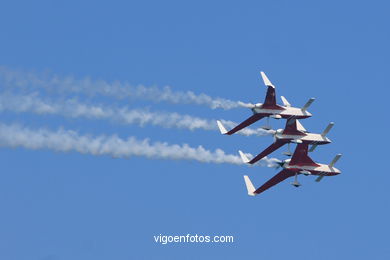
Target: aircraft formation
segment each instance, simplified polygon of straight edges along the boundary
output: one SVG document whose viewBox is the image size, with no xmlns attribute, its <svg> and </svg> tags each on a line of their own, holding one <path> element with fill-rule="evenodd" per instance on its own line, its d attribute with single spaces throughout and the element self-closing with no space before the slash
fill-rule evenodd
<svg viewBox="0 0 390 260">
<path fill-rule="evenodd" d="M 286 144 L 288 145 L 288 151 L 282 154 L 292 157 L 276 163 L 283 169 L 260 187 L 256 189 L 247 175 L 243 175 L 249 196 L 255 196 L 290 177 L 294 177 L 294 181 L 291 184 L 296 187 L 302 186 L 298 181 L 298 175 L 302 174 L 306 176 L 313 175 L 318 177 L 314 181 L 319 182 L 326 176 L 332 176 L 340 174 L 340 170 L 334 167 L 335 163 L 339 160 L 342 154 L 337 154 L 333 160 L 328 164 L 322 164 L 314 161 L 309 157 L 308 153 L 314 151 L 318 145 L 331 144 L 331 140 L 326 136 L 333 126 L 332 121 L 321 134 L 311 133 L 306 130 L 298 120 L 308 118 L 312 116 L 307 110 L 315 99 L 311 98 L 302 108 L 292 107 L 285 97 L 281 96 L 283 106 L 276 103 L 275 87 L 267 77 L 264 72 L 260 72 L 262 78 L 267 88 L 267 91 L 264 103 L 250 104 L 245 105 L 252 110 L 253 115 L 229 131 L 225 128 L 221 121 L 217 121 L 220 132 L 225 135 L 231 135 L 252 124 L 263 118 L 267 117 L 268 124 L 261 128 L 268 130 L 273 134 L 274 142 L 259 154 L 252 158 L 248 158 L 244 152 L 239 151 L 240 156 L 244 163 L 250 164 L 254 164 Z M 269 124 L 269 118 L 280 119 L 286 119 L 285 129 L 272 130 Z M 291 143 L 297 144 L 294 152 L 291 154 L 290 147 Z"/>
</svg>

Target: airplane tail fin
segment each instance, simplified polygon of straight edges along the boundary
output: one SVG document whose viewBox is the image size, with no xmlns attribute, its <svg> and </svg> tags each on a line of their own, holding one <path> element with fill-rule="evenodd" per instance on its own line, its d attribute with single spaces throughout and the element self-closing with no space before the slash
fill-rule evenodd
<svg viewBox="0 0 390 260">
<path fill-rule="evenodd" d="M 291 107 L 291 105 L 284 96 L 281 96 L 282 102 L 285 107 Z"/>
<path fill-rule="evenodd" d="M 255 192 L 256 189 L 255 188 L 251 181 L 247 175 L 244 175 L 244 178 L 247 190 L 249 196 L 253 196 L 258 195 Z"/>
<path fill-rule="evenodd" d="M 223 125 L 221 121 L 217 120 L 217 124 L 219 129 L 221 133 L 222 134 L 226 134 L 228 131 L 226 129 Z"/>
<path fill-rule="evenodd" d="M 297 165 L 314 166 L 318 166 L 318 164 L 313 161 L 308 155 L 308 144 L 306 143 L 300 143 L 302 144 L 298 144 L 289 163 L 291 165 Z"/>
<path fill-rule="evenodd" d="M 315 98 L 310 98 L 307 102 L 302 108 L 301 110 L 304 112 L 310 107 L 310 105 L 314 102 Z"/>
<path fill-rule="evenodd" d="M 300 122 L 299 120 L 296 120 L 297 128 L 297 130 L 304 132 L 308 132 L 307 131 Z"/>
<path fill-rule="evenodd" d="M 276 100 L 275 87 L 268 78 L 265 73 L 261 71 L 260 73 L 264 83 L 267 87 L 268 88 L 267 91 L 265 99 L 263 105 L 262 103 L 262 108 L 275 109 L 279 109 L 284 110 L 284 108 L 279 105 L 276 104 Z"/>
<path fill-rule="evenodd" d="M 293 118 L 289 118 L 286 122 L 285 129 L 283 130 L 283 134 L 290 135 L 305 135 L 305 133 L 304 133 L 306 130 L 302 125 L 296 118 L 292 117 Z"/>
<path fill-rule="evenodd" d="M 266 86 L 275 88 L 275 87 L 271 82 L 263 71 L 260 72 L 260 73 L 264 83 Z"/>
<path fill-rule="evenodd" d="M 330 130 L 331 130 L 334 125 L 334 122 L 331 122 L 321 134 L 322 136 L 326 136 Z"/>
</svg>

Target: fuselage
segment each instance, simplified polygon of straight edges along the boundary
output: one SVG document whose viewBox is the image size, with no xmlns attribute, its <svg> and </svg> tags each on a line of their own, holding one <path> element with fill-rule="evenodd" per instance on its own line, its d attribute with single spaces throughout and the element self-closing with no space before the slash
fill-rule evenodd
<svg viewBox="0 0 390 260">
<path fill-rule="evenodd" d="M 321 145 L 331 143 L 331 140 L 325 136 L 320 135 L 322 134 L 310 133 L 304 133 L 304 135 L 295 135 L 283 134 L 283 129 L 278 129 L 276 132 L 275 137 L 276 139 L 294 141 L 299 140 L 303 142 L 304 143 Z"/>
<path fill-rule="evenodd" d="M 273 108 L 262 108 L 262 104 L 258 102 L 252 110 L 254 114 L 263 114 L 266 116 L 279 115 L 283 118 L 287 119 L 293 116 L 298 119 L 300 119 L 307 118 L 312 116 L 312 114 L 305 110 L 300 109 L 302 108 L 280 106 L 283 109 Z"/>
<path fill-rule="evenodd" d="M 330 167 L 330 166 L 325 164 L 315 163 L 318 165 L 290 165 L 290 159 L 286 159 L 288 160 L 285 160 L 282 167 L 286 169 L 290 170 L 299 174 L 306 171 L 310 172 L 313 175 L 319 175 L 332 176 L 340 174 L 341 172 L 340 170 L 334 167 Z"/>
</svg>

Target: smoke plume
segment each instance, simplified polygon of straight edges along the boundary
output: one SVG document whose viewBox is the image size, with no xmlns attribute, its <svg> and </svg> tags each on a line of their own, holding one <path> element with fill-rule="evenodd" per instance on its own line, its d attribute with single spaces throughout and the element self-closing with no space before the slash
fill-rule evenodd
<svg viewBox="0 0 390 260">
<path fill-rule="evenodd" d="M 41 115 L 57 115 L 74 118 L 101 119 L 112 120 L 124 124 L 134 124 L 142 126 L 149 124 L 150 125 L 159 126 L 167 128 L 177 128 L 193 130 L 199 129 L 217 131 L 216 120 L 211 120 L 193 116 L 176 113 L 162 112 L 154 112 L 144 109 L 130 109 L 126 107 L 121 107 L 97 105 L 88 105 L 80 102 L 75 99 L 58 100 L 52 101 L 46 98 L 40 98 L 37 93 L 25 95 L 13 95 L 8 93 L 4 93 L 0 95 L 0 111 L 29 112 Z M 245 128 L 237 133 L 246 136 L 255 135 L 262 136 L 271 134 L 270 132 L 260 128 L 258 129 Z M 222 120 L 225 125 L 230 128 L 234 127 L 237 123 L 230 121 Z"/>
<path fill-rule="evenodd" d="M 167 102 L 175 104 L 192 104 L 208 106 L 213 109 L 217 108 L 228 109 L 242 107 L 244 103 L 218 97 L 214 98 L 205 94 L 196 94 L 191 91 L 175 91 L 167 86 L 162 88 L 154 87 L 147 87 L 142 85 L 134 86 L 127 83 L 115 82 L 110 83 L 102 80 L 91 80 L 90 78 L 76 79 L 70 76 L 64 77 L 47 74 L 41 74 L 11 70 L 5 67 L 0 67 L 0 83 L 4 86 L 10 88 L 19 88 L 30 91 L 33 90 L 44 90 L 50 92 L 64 93 L 83 94 L 92 96 L 99 95 L 107 96 L 122 99 L 126 98 L 141 99 L 157 102 Z"/>
<path fill-rule="evenodd" d="M 0 124 L 0 146 L 7 147 L 22 147 L 28 149 L 48 149 L 56 151 L 65 152 L 75 151 L 83 154 L 100 155 L 109 155 L 114 157 L 125 158 L 133 156 L 141 156 L 156 159 L 187 160 L 193 160 L 204 163 L 226 163 L 239 165 L 243 164 L 239 156 L 227 154 L 222 149 L 217 149 L 213 151 L 208 150 L 201 146 L 196 147 L 192 147 L 186 144 L 179 145 L 162 142 L 157 142 L 151 143 L 148 139 L 138 140 L 134 137 L 130 137 L 126 139 L 122 139 L 115 135 L 109 136 L 102 135 L 95 137 L 88 135 L 81 135 L 74 131 L 61 129 L 56 131 L 51 131 L 43 128 L 34 130 L 13 124 L 13 125 Z M 261 160 L 260 165 L 270 167 L 275 167 L 275 162 L 279 161 L 273 158 Z"/>
</svg>

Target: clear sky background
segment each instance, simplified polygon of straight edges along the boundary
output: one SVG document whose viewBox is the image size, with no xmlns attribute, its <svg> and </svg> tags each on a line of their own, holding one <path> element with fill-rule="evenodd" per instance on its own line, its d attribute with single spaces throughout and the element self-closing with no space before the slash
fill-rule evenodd
<svg viewBox="0 0 390 260">
<path fill-rule="evenodd" d="M 317 98 L 310 109 L 314 116 L 301 122 L 309 131 L 321 132 L 331 120 L 336 123 L 329 135 L 334 143 L 319 148 L 311 155 L 314 160 L 328 164 L 337 153 L 344 154 L 337 166 L 343 174 L 315 183 L 313 177 L 301 177 L 302 188 L 296 189 L 286 181 L 257 197 L 248 197 L 242 176 L 247 173 L 258 186 L 278 172 L 271 168 L 202 163 L 191 161 L 154 160 L 138 157 L 126 159 L 39 150 L 0 148 L 0 258 L 13 260 L 158 259 L 335 259 L 390 259 L 389 220 L 388 130 L 389 24 L 389 3 L 383 1 L 162 1 L 1 1 L 0 6 L 0 64 L 12 69 L 41 72 L 48 71 L 60 75 L 113 81 L 117 80 L 149 86 L 170 86 L 175 90 L 190 91 L 236 100 L 262 102 L 266 91 L 258 72 L 263 69 L 277 88 L 277 96 L 284 95 L 293 105 L 301 106 L 311 97 Z M 76 130 L 83 134 L 117 134 L 123 138 L 130 136 L 193 146 L 202 145 L 208 149 L 220 148 L 233 155 L 240 149 L 255 154 L 273 142 L 271 137 L 222 136 L 216 131 L 166 129 L 152 126 L 126 126 L 106 121 L 75 119 L 6 112 L 0 114 L 1 121 L 8 123 L 16 122 L 32 128 L 46 127 L 53 130 L 63 127 Z M 200 106 L 107 99 L 106 104 L 126 104 L 130 107 L 185 113 L 211 119 L 243 120 L 252 113 L 247 109 L 215 110 Z M 234 235 L 234 244 L 156 244 L 153 235 L 183 235 L 187 234 Z M 273 120 L 274 128 L 283 126 L 284 122 Z M 282 159 L 282 149 L 271 156 Z"/>
</svg>

